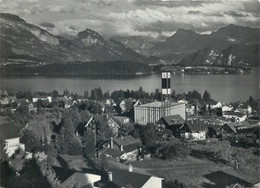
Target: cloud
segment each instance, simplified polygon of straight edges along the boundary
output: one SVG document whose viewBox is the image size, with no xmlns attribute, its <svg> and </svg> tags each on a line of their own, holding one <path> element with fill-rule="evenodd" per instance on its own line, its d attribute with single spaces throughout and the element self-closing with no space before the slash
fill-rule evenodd
<svg viewBox="0 0 260 188">
<path fill-rule="evenodd" d="M 212 1 L 164 0 L 72 0 L 2 0 L 0 3 L 0 11 L 17 14 L 30 23 L 39 24 L 44 22 L 53 23 L 56 27 L 51 31 L 55 34 L 68 34 L 75 35 L 80 31 L 89 28 L 109 37 L 121 35 L 138 35 L 158 37 L 170 35 L 180 28 L 191 29 L 200 33 L 213 31 L 224 25 L 231 24 L 235 24 L 253 27 L 259 27 L 260 7 L 259 2 L 254 0 L 248 1 L 233 1 L 221 0 L 217 1 L 213 0 Z"/>
</svg>

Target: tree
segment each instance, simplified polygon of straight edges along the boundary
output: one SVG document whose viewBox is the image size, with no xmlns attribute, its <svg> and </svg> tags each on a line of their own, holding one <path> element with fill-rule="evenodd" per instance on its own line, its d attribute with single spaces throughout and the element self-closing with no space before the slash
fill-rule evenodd
<svg viewBox="0 0 260 188">
<path fill-rule="evenodd" d="M 206 103 L 207 102 L 211 100 L 211 96 L 209 92 L 206 90 L 205 91 L 203 95 L 203 99 Z"/>
<path fill-rule="evenodd" d="M 184 145 L 184 144 L 177 140 L 176 139 L 173 143 L 165 145 L 166 144 L 156 146 L 155 157 L 162 159 L 172 159 L 177 157 L 178 159 L 179 157 L 183 158 L 187 157 L 189 155 L 189 151 L 188 147 Z"/>
<path fill-rule="evenodd" d="M 102 114 L 103 113 L 101 104 L 99 102 L 95 102 L 93 103 L 92 103 L 88 109 L 91 113 L 96 114 Z"/>
<path fill-rule="evenodd" d="M 70 96 L 70 94 L 68 90 L 67 89 L 63 91 L 63 96 Z"/>
<path fill-rule="evenodd" d="M 24 143 L 26 147 L 26 150 L 31 152 L 32 151 L 36 149 L 38 147 L 42 145 L 41 140 L 32 129 L 33 128 L 27 127 L 26 127 L 21 130 L 21 143 Z"/>
<path fill-rule="evenodd" d="M 145 97 L 145 93 L 142 87 L 140 85 L 138 92 L 138 98 L 144 98 Z"/>
<path fill-rule="evenodd" d="M 116 102 L 114 103 L 119 104 L 124 98 L 124 91 L 120 90 L 115 90 L 117 91 L 113 91 L 111 94 L 111 98 Z"/>
<path fill-rule="evenodd" d="M 16 97 L 19 99 L 25 99 L 32 100 L 32 94 L 30 90 L 26 91 L 19 91 L 16 93 Z"/>
<path fill-rule="evenodd" d="M 142 127 L 141 128 L 140 134 L 141 134 L 142 141 L 144 145 L 149 147 L 153 146 L 158 139 L 158 138 L 155 125 L 151 124 L 147 124 L 146 126 Z"/>
<path fill-rule="evenodd" d="M 176 98 L 176 94 L 175 90 L 173 90 L 171 96 L 171 98 L 175 100 Z"/>
<path fill-rule="evenodd" d="M 55 91 L 52 91 L 51 96 L 56 99 L 59 95 L 58 91 L 57 90 L 53 90 Z"/>
<path fill-rule="evenodd" d="M 87 90 L 85 91 L 84 92 L 84 98 L 89 98 L 89 94 Z"/>
<path fill-rule="evenodd" d="M 37 149 L 41 152 L 43 152 L 48 156 L 47 159 L 47 163 L 48 165 L 52 165 L 56 158 L 58 154 L 56 149 L 55 148 L 52 144 L 46 144 L 44 145 L 38 148 L 40 149 Z"/>
<path fill-rule="evenodd" d="M 58 152 L 62 154 L 76 155 L 81 154 L 82 149 L 81 145 L 77 139 L 75 137 L 75 133 L 74 135 L 75 130 L 74 126 L 70 117 L 64 117 L 64 123 L 57 138 L 57 143 L 56 145 L 58 149 Z"/>
<path fill-rule="evenodd" d="M 109 99 L 110 98 L 110 94 L 109 91 L 107 91 L 104 93 L 104 97 L 105 99 Z"/>
<path fill-rule="evenodd" d="M 127 89 L 125 93 L 124 91 L 124 98 L 128 99 L 129 98 L 131 97 L 131 94 L 129 89 Z"/>
<path fill-rule="evenodd" d="M 82 137 L 83 151 L 83 155 L 86 157 L 94 157 L 95 155 L 95 142 L 96 142 L 95 138 L 96 134 L 94 130 L 91 130 L 90 128 L 88 129 L 84 132 L 84 136 Z"/>
<path fill-rule="evenodd" d="M 162 95 L 160 91 L 158 90 L 160 89 L 155 89 L 154 99 L 159 100 L 163 99 L 162 98 Z"/>
<path fill-rule="evenodd" d="M 92 89 L 90 98 L 94 100 L 99 100 L 100 101 L 104 99 L 103 93 L 100 87 L 98 88 L 96 88 Z"/>
<path fill-rule="evenodd" d="M 39 168 L 34 159 L 33 159 L 28 162 L 25 162 L 24 165 L 23 169 L 19 172 L 20 175 L 18 176 L 15 171 L 9 165 L 7 161 L 5 161 L 0 164 L 1 170 L 1 178 L 0 183 L 1 181 L 1 186 L 6 187 L 24 188 L 25 187 L 39 187 L 50 188 L 52 187 L 48 181 L 46 177 L 43 176 Z"/>
</svg>

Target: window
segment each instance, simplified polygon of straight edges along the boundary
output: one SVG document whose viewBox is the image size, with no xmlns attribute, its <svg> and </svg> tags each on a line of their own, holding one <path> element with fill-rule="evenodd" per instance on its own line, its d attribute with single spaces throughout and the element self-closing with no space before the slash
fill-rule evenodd
<svg viewBox="0 0 260 188">
<path fill-rule="evenodd" d="M 21 154 L 20 153 L 20 149 L 16 149 L 15 151 L 15 155 Z"/>
</svg>

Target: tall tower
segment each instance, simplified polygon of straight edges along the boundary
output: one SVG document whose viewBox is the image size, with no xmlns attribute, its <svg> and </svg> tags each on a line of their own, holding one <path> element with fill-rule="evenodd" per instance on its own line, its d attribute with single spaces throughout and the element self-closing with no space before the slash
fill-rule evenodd
<svg viewBox="0 0 260 188">
<path fill-rule="evenodd" d="M 169 99 L 171 92 L 171 73 L 169 71 L 165 71 L 163 72 L 162 73 L 162 102 L 164 110 L 164 116 L 168 116 L 169 114 L 169 109 L 170 103 Z"/>
</svg>

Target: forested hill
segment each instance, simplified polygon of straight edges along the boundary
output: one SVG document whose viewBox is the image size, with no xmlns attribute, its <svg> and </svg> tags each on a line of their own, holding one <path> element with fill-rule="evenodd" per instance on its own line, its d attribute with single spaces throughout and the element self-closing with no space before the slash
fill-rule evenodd
<svg viewBox="0 0 260 188">
<path fill-rule="evenodd" d="M 143 74 L 148 74 L 152 72 L 152 68 L 148 65 L 136 62 L 124 61 L 98 61 L 96 62 L 76 62 L 65 64 L 60 64 L 58 63 L 39 66 L 32 65 L 30 66 L 10 64 L 11 65 L 3 65 L 0 67 L 1 75 L 100 75 L 98 74 L 107 75 L 113 75 L 117 74 L 121 75 L 142 73 Z"/>
</svg>

